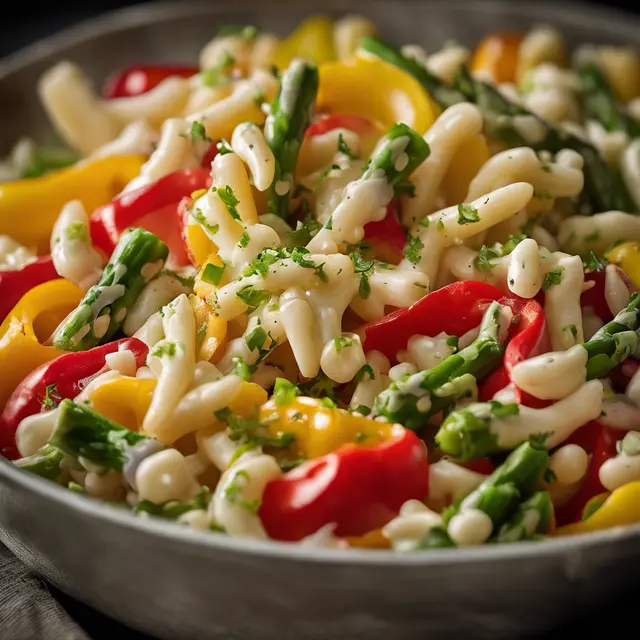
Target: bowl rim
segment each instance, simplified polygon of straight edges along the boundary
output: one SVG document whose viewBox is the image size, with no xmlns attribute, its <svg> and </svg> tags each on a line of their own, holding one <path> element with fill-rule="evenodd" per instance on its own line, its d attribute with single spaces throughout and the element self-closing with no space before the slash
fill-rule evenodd
<svg viewBox="0 0 640 640">
<path fill-rule="evenodd" d="M 555 555 L 580 554 L 585 551 L 634 538 L 640 538 L 640 524 L 616 527 L 596 532 L 552 538 L 541 543 L 537 542 L 445 549 L 432 553 L 398 554 L 390 550 L 356 548 L 340 549 L 314 548 L 271 540 L 259 540 L 193 530 L 158 518 L 136 516 L 128 510 L 115 508 L 98 500 L 69 491 L 63 487 L 22 471 L 0 455 L 0 490 L 23 490 L 47 499 L 80 516 L 106 521 L 117 527 L 133 529 L 175 545 L 186 545 L 190 553 L 205 553 L 210 550 L 313 564 L 408 567 L 491 562 L 498 560 L 528 560 Z M 193 1 L 178 3 L 162 1 L 122 8 L 84 21 L 22 48 L 0 61 L 0 80 L 67 47 L 87 41 L 96 36 L 191 15 L 215 16 L 228 14 L 228 9 L 222 5 Z M 551 20 L 593 27 L 596 22 L 604 35 L 611 32 L 632 42 L 640 37 L 640 19 L 622 10 L 568 1 L 556 2 L 545 0 L 520 6 L 507 0 L 475 0 L 473 8 L 476 12 L 524 17 L 543 23 Z M 430 6 L 435 13 L 439 7 L 446 7 L 448 13 L 470 11 L 467 0 L 430 0 Z M 358 10 L 347 0 L 323 0 L 323 11 Z M 261 0 L 245 0 L 240 12 L 260 11 L 264 6 Z M 387 5 L 389 0 L 369 0 L 368 8 Z M 269 8 L 270 12 L 287 10 L 287 2 Z M 407 5 L 417 0 L 403 0 Z"/>
</svg>

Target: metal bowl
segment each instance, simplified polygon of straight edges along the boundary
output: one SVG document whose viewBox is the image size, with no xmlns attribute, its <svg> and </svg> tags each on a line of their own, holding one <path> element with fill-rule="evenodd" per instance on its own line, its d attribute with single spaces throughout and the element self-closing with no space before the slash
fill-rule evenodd
<svg viewBox="0 0 640 640">
<path fill-rule="evenodd" d="M 247 541 L 219 535 L 193 532 L 172 524 L 140 518 L 70 492 L 21 471 L 0 458 L 0 538 L 20 559 L 62 590 L 113 617 L 160 638 L 275 638 L 302 640 L 317 638 L 381 638 L 467 637 L 510 638 L 519 633 L 541 631 L 632 584 L 640 567 L 640 526 L 547 542 L 440 551 L 401 557 L 389 552 L 314 550 L 272 542 Z M 366 3 L 315 1 L 302 3 L 244 3 L 241 10 L 221 5 L 163 4 L 140 7 L 115 13 L 36 44 L 0 63 L 0 120 L 12 126 L 0 128 L 0 150 L 6 150 L 19 135 L 43 136 L 49 130 L 34 93 L 38 75 L 59 59 L 78 61 L 98 83 L 112 70 L 137 61 L 186 62 L 196 59 L 198 51 L 220 24 L 250 22 L 283 34 L 313 10 L 339 15 L 356 10 L 377 20 L 385 36 L 400 42 L 417 42 L 432 50 L 449 37 L 471 45 L 486 31 L 504 28 L 527 28 L 542 21 L 559 26 L 572 44 L 581 41 L 631 43 L 640 40 L 640 25 L 625 15 L 583 6 L 537 3 L 442 1 L 371 1 Z"/>
</svg>

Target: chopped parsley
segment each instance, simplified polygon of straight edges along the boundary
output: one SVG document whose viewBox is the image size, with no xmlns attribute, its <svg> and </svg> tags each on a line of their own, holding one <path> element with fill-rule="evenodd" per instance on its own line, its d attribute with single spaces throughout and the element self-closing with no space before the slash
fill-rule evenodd
<svg viewBox="0 0 640 640">
<path fill-rule="evenodd" d="M 605 267 L 604 263 L 599 259 L 593 251 L 589 251 L 589 253 L 586 259 L 587 260 L 583 260 L 583 264 L 584 268 L 593 271 L 602 271 Z"/>
<path fill-rule="evenodd" d="M 271 298 L 271 293 L 263 290 L 257 289 L 251 285 L 247 285 L 241 289 L 236 293 L 236 297 L 246 304 L 250 308 L 256 308 L 262 304 L 268 302 Z"/>
<path fill-rule="evenodd" d="M 371 290 L 369 282 L 369 279 L 374 272 L 375 260 L 365 260 L 360 250 L 358 249 L 350 252 L 349 254 L 354 266 L 354 271 L 356 274 L 360 274 L 359 295 L 362 299 L 366 299 L 370 296 Z"/>
<path fill-rule="evenodd" d="M 425 228 L 428 228 L 430 223 L 430 220 L 428 216 L 424 216 L 419 222 L 419 225 Z"/>
<path fill-rule="evenodd" d="M 338 151 L 342 153 L 352 160 L 357 158 L 356 154 L 353 153 L 344 139 L 342 133 L 340 133 L 338 139 Z"/>
<path fill-rule="evenodd" d="M 561 283 L 562 279 L 562 274 L 565 268 L 560 267 L 548 272 L 543 283 L 542 288 L 545 292 L 553 285 L 557 285 Z"/>
<path fill-rule="evenodd" d="M 332 409 L 337 407 L 337 405 L 335 401 L 328 397 L 321 398 L 321 402 L 324 407 Z"/>
<path fill-rule="evenodd" d="M 415 185 L 407 179 L 399 182 L 394 185 L 394 194 L 397 198 L 404 195 L 411 198 L 415 197 Z"/>
<path fill-rule="evenodd" d="M 498 257 L 498 252 L 494 249 L 485 245 L 483 245 L 480 249 L 478 256 L 474 260 L 474 264 L 477 269 L 485 273 L 490 274 L 492 269 L 496 266 L 491 260 Z"/>
<path fill-rule="evenodd" d="M 242 498 L 242 492 L 246 485 L 249 475 L 244 469 L 236 472 L 224 491 L 224 498 L 231 503 L 255 513 L 258 511 L 260 504 L 260 500 L 247 500 Z M 239 481 L 240 477 L 245 480 L 241 483 Z"/>
<path fill-rule="evenodd" d="M 575 339 L 577 339 L 578 330 L 576 326 L 577 325 L 571 324 L 566 326 L 562 328 L 562 330 L 570 335 Z"/>
<path fill-rule="evenodd" d="M 438 221 L 436 226 L 437 226 L 438 231 L 443 230 L 444 228 L 444 223 L 441 217 Z"/>
<path fill-rule="evenodd" d="M 64 231 L 67 240 L 71 241 L 75 240 L 79 240 L 83 242 L 89 242 L 89 235 L 87 227 L 83 223 L 79 222 L 75 222 L 67 226 Z"/>
<path fill-rule="evenodd" d="M 190 136 L 192 143 L 203 142 L 212 142 L 212 139 L 206 134 L 206 130 L 202 122 L 194 121 L 191 126 L 190 132 Z"/>
<path fill-rule="evenodd" d="M 324 282 L 328 282 L 328 277 L 323 269 L 325 262 L 319 265 L 308 259 L 310 252 L 307 248 L 297 246 L 277 249 L 266 248 L 258 256 L 245 267 L 241 273 L 241 277 L 247 277 L 253 275 L 258 275 L 264 278 L 268 272 L 270 268 L 276 261 L 289 258 L 301 267 L 313 269 L 317 277 Z"/>
<path fill-rule="evenodd" d="M 163 340 L 158 343 L 150 353 L 151 356 L 160 357 L 167 356 L 165 357 L 171 358 L 175 356 L 176 352 L 176 343 L 172 341 Z"/>
<path fill-rule="evenodd" d="M 245 341 L 250 351 L 261 350 L 265 343 L 267 339 L 267 332 L 261 326 L 257 326 L 251 331 L 245 335 Z"/>
<path fill-rule="evenodd" d="M 360 443 L 367 439 L 367 438 L 371 437 L 370 434 L 366 434 L 362 432 L 358 432 L 355 436 L 354 441 L 356 443 Z M 363 407 L 366 408 L 368 407 Z"/>
<path fill-rule="evenodd" d="M 248 232 L 244 231 L 246 232 L 243 232 L 240 239 L 238 243 L 238 246 L 242 248 L 246 248 L 248 246 L 250 239 Z"/>
<path fill-rule="evenodd" d="M 316 398 L 328 397 L 337 403 L 337 397 L 335 391 L 336 383 L 329 378 L 325 374 L 321 373 L 319 375 L 304 382 L 301 382 L 297 385 L 303 395 Z"/>
<path fill-rule="evenodd" d="M 515 248 L 518 244 L 528 237 L 525 233 L 515 235 L 510 235 L 507 241 L 502 246 L 500 255 L 503 256 L 509 255 Z"/>
<path fill-rule="evenodd" d="M 424 244 L 419 236 L 415 236 L 409 235 L 407 238 L 407 244 L 404 251 L 404 257 L 410 262 L 414 264 L 418 264 L 422 259 L 421 252 L 424 248 Z"/>
<path fill-rule="evenodd" d="M 257 365 L 250 365 L 246 363 L 242 357 L 237 356 L 232 359 L 234 365 L 234 369 L 233 373 L 244 381 L 249 382 L 253 374 L 257 369 Z"/>
<path fill-rule="evenodd" d="M 225 50 L 219 58 L 215 65 L 202 71 L 201 76 L 203 84 L 208 87 L 214 87 L 220 84 L 228 82 L 228 72 L 235 63 L 235 58 Z"/>
<path fill-rule="evenodd" d="M 640 454 L 640 433 L 636 431 L 628 431 L 620 443 L 620 450 L 624 453 L 629 456 L 634 456 Z"/>
<path fill-rule="evenodd" d="M 519 415 L 519 408 L 518 404 L 513 403 L 503 404 L 497 401 L 492 400 L 488 402 L 490 403 L 493 415 L 499 418 L 504 418 L 510 416 L 515 416 Z"/>
<path fill-rule="evenodd" d="M 223 139 L 216 144 L 216 146 L 219 155 L 223 155 L 228 154 L 233 152 L 229 142 L 227 140 Z"/>
<path fill-rule="evenodd" d="M 548 484 L 550 484 L 556 480 L 557 480 L 557 476 L 555 472 L 551 469 L 547 468 L 544 473 L 543 477 L 544 481 Z"/>
<path fill-rule="evenodd" d="M 273 395 L 276 406 L 281 406 L 289 404 L 294 401 L 297 396 L 301 393 L 300 389 L 285 378 L 277 378 L 274 386 Z M 300 414 L 299 420 L 302 416 L 302 415 Z"/>
<path fill-rule="evenodd" d="M 349 348 L 353 345 L 353 340 L 344 336 L 339 336 L 334 339 L 334 346 L 335 350 L 339 353 L 342 349 Z"/>
<path fill-rule="evenodd" d="M 358 383 L 362 381 L 369 380 L 375 380 L 375 374 L 373 368 L 368 364 L 364 364 L 357 373 L 355 377 L 355 382 Z"/>
<path fill-rule="evenodd" d="M 62 398 L 60 396 L 58 392 L 56 382 L 45 386 L 45 394 L 44 398 L 41 403 L 41 411 L 45 411 L 55 409 L 58 405 Z"/>
<path fill-rule="evenodd" d="M 366 406 L 367 405 L 360 405 L 353 410 L 353 411 L 360 414 L 364 416 L 368 416 L 371 412 L 372 410 L 371 408 Z"/>
<path fill-rule="evenodd" d="M 459 225 L 463 225 L 477 222 L 480 220 L 478 210 L 474 206 L 470 204 L 460 203 L 458 206 L 458 219 L 457 221 Z"/>
<path fill-rule="evenodd" d="M 595 231 L 585 237 L 584 240 L 587 242 L 594 242 L 599 239 L 599 235 L 598 231 Z"/>
<path fill-rule="evenodd" d="M 307 213 L 304 221 L 298 221 L 295 230 L 288 233 L 287 236 L 287 245 L 294 246 L 306 245 L 319 232 L 322 227 L 322 225 L 314 219 L 310 211 Z M 299 188 L 302 185 L 298 185 Z"/>
<path fill-rule="evenodd" d="M 215 192 L 226 207 L 228 212 L 233 219 L 238 221 L 242 220 L 236 208 L 239 202 L 234 193 L 232 188 L 228 185 L 218 188 L 213 187 L 211 192 Z"/>
<path fill-rule="evenodd" d="M 204 282 L 214 285 L 218 285 L 224 273 L 226 266 L 225 262 L 220 266 L 208 263 L 205 267 L 202 273 L 201 278 Z"/>
</svg>

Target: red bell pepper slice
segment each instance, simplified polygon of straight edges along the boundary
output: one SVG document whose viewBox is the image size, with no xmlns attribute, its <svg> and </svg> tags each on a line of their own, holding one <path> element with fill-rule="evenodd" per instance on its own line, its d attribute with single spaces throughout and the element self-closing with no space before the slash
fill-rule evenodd
<svg viewBox="0 0 640 640">
<path fill-rule="evenodd" d="M 0 324 L 22 296 L 35 286 L 60 277 L 55 270 L 51 256 L 42 256 L 27 264 L 19 270 L 0 270 Z"/>
<path fill-rule="evenodd" d="M 267 485 L 259 512 L 262 523 L 271 538 L 286 541 L 298 541 L 330 523 L 336 523 L 335 534 L 339 536 L 359 536 L 382 526 L 395 516 L 404 502 L 410 499 L 422 499 L 428 494 L 429 468 L 426 448 L 423 443 L 413 432 L 397 427 L 396 432 L 390 440 L 371 449 L 353 444 L 343 445 L 334 452 L 320 458 L 307 462 Z"/>
<path fill-rule="evenodd" d="M 519 321 L 511 325 L 509 341 L 506 347 L 503 362 L 503 366 L 491 373 L 481 384 L 479 390 L 479 401 L 489 401 L 495 394 L 510 383 L 510 373 L 515 365 L 525 360 L 549 351 L 551 347 L 548 336 L 545 317 L 543 309 L 538 302 L 513 296 L 500 298 L 499 302 L 510 307 Z M 537 408 L 548 406 L 550 402 L 535 398 L 515 387 L 515 391 L 518 403 Z"/>
<path fill-rule="evenodd" d="M 448 285 L 425 296 L 410 307 L 392 312 L 384 317 L 367 323 L 364 327 L 364 351 L 378 350 L 395 363 L 397 353 L 406 348 L 409 338 L 414 335 L 435 336 L 442 332 L 459 337 L 480 324 L 484 313 L 493 300 L 497 300 L 503 297 L 502 291 L 493 285 L 474 281 L 462 281 Z"/>
<path fill-rule="evenodd" d="M 177 214 L 178 205 L 182 198 L 197 190 L 210 187 L 212 180 L 209 169 L 195 169 L 170 173 L 151 184 L 118 196 L 109 204 L 95 210 L 90 216 L 90 226 L 93 243 L 110 256 L 122 233 L 131 226 L 142 227 L 154 233 L 168 245 L 173 259 L 178 265 L 186 265 L 190 263 L 182 242 L 181 229 L 181 221 Z"/>
<path fill-rule="evenodd" d="M 592 454 L 586 476 L 580 488 L 574 496 L 565 504 L 556 508 L 556 519 L 558 526 L 580 521 L 584 508 L 591 498 L 599 494 L 607 491 L 600 481 L 598 472 L 605 461 L 616 456 L 617 452 L 617 442 L 623 438 L 626 432 L 622 430 L 610 428 L 597 421 L 591 421 L 576 431 L 564 444 L 577 444 Z"/>
<path fill-rule="evenodd" d="M 406 241 L 406 236 L 398 218 L 399 212 L 399 205 L 397 200 L 392 200 L 387 207 L 387 213 L 383 220 L 366 224 L 364 228 L 364 240 L 377 244 L 386 243 L 398 257 L 402 257 Z M 371 121 L 361 116 L 345 114 L 322 115 L 305 130 L 305 138 L 323 134 L 338 128 L 348 129 L 362 135 L 378 134 L 379 131 Z"/>
<path fill-rule="evenodd" d="M 188 78 L 199 72 L 198 66 L 167 66 L 145 65 L 137 65 L 125 69 L 109 77 L 105 83 L 103 90 L 103 94 L 106 99 L 111 99 L 125 97 L 130 97 L 143 94 L 154 88 L 168 77 L 176 76 Z"/>
<path fill-rule="evenodd" d="M 40 366 L 30 373 L 15 389 L 6 404 L 0 416 L 0 454 L 11 460 L 20 457 L 15 440 L 16 430 L 23 419 L 44 409 L 43 403 L 48 397 L 55 406 L 63 399 L 74 399 L 94 377 L 104 369 L 107 355 L 119 351 L 130 350 L 135 356 L 137 368 L 146 362 L 148 347 L 141 341 L 136 338 L 126 338 L 87 350 L 64 354 L 55 359 Z"/>
</svg>

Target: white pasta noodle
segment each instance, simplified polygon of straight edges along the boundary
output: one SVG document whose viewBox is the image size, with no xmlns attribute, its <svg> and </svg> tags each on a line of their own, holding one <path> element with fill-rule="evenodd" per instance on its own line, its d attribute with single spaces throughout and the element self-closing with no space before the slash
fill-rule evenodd
<svg viewBox="0 0 640 640">
<path fill-rule="evenodd" d="M 253 46 L 252 39 L 246 38 L 243 34 L 239 33 L 226 36 L 217 36 L 210 41 L 202 50 L 199 57 L 199 65 L 202 70 L 218 67 L 224 59 L 232 58 L 234 63 L 246 69 L 248 66 Z"/>
<path fill-rule="evenodd" d="M 123 326 L 124 334 L 132 336 L 141 329 L 147 320 L 160 308 L 172 301 L 180 294 L 189 294 L 193 288 L 171 272 L 163 272 L 149 282 L 143 289 L 133 305 L 129 309 Z"/>
<path fill-rule="evenodd" d="M 251 172 L 253 183 L 259 191 L 265 191 L 273 181 L 275 169 L 275 160 L 272 152 L 268 145 L 260 128 L 252 122 L 239 124 L 235 129 L 231 141 L 232 150 L 245 162 Z"/>
<path fill-rule="evenodd" d="M 524 106 L 540 117 L 552 123 L 563 123 L 580 120 L 580 108 L 578 100 L 578 94 L 580 90 L 580 81 L 576 74 L 571 70 L 562 69 L 553 63 L 544 63 L 537 66 L 527 74 L 527 84 L 530 88 L 523 97 Z"/>
<path fill-rule="evenodd" d="M 199 486 L 192 474 L 185 458 L 177 449 L 166 449 L 149 455 L 140 461 L 135 473 L 135 483 L 138 494 L 140 500 L 149 500 L 157 504 L 162 504 L 171 500 L 188 500 L 198 491 Z"/>
<path fill-rule="evenodd" d="M 91 154 L 90 158 L 93 159 L 123 155 L 136 155 L 138 154 L 150 156 L 159 140 L 159 137 L 155 130 L 144 120 L 136 120 L 125 126 L 117 137 L 98 148 Z"/>
<path fill-rule="evenodd" d="M 475 508 L 470 507 L 459 510 L 461 511 L 452 517 L 447 526 L 447 531 L 452 541 L 459 546 L 473 546 L 485 543 L 490 536 L 493 530 L 493 523 L 491 519 L 487 514 L 480 510 Z"/>
<path fill-rule="evenodd" d="M 544 273 L 537 242 L 531 238 L 527 238 L 520 242 L 514 249 L 510 255 L 508 275 L 508 284 L 510 291 L 523 298 L 533 298 L 540 290 L 544 281 Z"/>
<path fill-rule="evenodd" d="M 167 119 L 180 116 L 187 102 L 190 92 L 190 84 L 188 79 L 177 76 L 170 76 L 160 82 L 157 86 L 139 95 L 116 98 L 104 102 L 104 109 L 123 124 L 128 124 L 135 121 L 146 120 L 153 126 L 159 126 Z"/>
<path fill-rule="evenodd" d="M 328 341 L 324 346 L 321 356 L 321 366 L 324 373 L 332 380 L 341 384 L 351 381 L 362 367 L 366 364 L 365 357 L 359 335 L 352 333 L 343 333 L 343 334 Z"/>
<path fill-rule="evenodd" d="M 640 481 L 640 455 L 630 455 L 621 451 L 618 455 L 605 461 L 599 469 L 599 479 L 603 486 L 609 491 L 613 491 L 625 484 L 632 482 Z"/>
<path fill-rule="evenodd" d="M 312 534 L 307 536 L 300 541 L 301 546 L 309 548 L 329 548 L 344 549 L 349 547 L 348 541 L 334 536 L 335 523 L 330 523 L 325 525 Z"/>
<path fill-rule="evenodd" d="M 397 355 L 398 362 L 408 362 L 416 365 L 419 370 L 423 370 L 430 369 L 436 366 L 449 356 L 455 352 L 456 339 L 452 341 L 450 336 L 445 333 L 441 333 L 434 337 L 430 337 L 417 334 L 410 337 L 408 341 L 406 350 L 402 350 Z"/>
<path fill-rule="evenodd" d="M 408 226 L 434 211 L 436 199 L 443 179 L 457 151 L 482 131 L 483 119 L 481 112 L 476 106 L 469 103 L 461 103 L 450 107 L 443 112 L 423 137 L 430 147 L 430 155 L 414 172 L 410 178 L 415 187 L 415 197 L 403 197 L 402 202 L 402 215 L 403 223 Z"/>
<path fill-rule="evenodd" d="M 333 33 L 335 54 L 338 59 L 343 59 L 351 57 L 355 53 L 358 43 L 362 37 L 369 35 L 375 35 L 376 31 L 375 24 L 368 18 L 358 15 L 348 15 L 334 22 Z"/>
<path fill-rule="evenodd" d="M 105 365 L 114 371 L 116 371 L 123 376 L 130 376 L 134 377 L 136 375 L 137 365 L 135 357 L 132 351 L 128 349 L 120 350 L 105 355 Z"/>
<path fill-rule="evenodd" d="M 551 455 L 548 467 L 554 474 L 558 483 L 566 485 L 571 485 L 580 481 L 585 475 L 587 471 L 589 463 L 589 457 L 586 451 L 581 447 L 575 444 L 569 444 L 561 447 Z"/>
<path fill-rule="evenodd" d="M 224 472 L 217 486 L 209 507 L 209 513 L 213 521 L 224 528 L 231 535 L 263 539 L 267 537 L 261 522 L 251 504 L 259 504 L 267 484 L 281 476 L 282 472 L 274 458 L 265 454 L 254 457 L 243 457 Z"/>
<path fill-rule="evenodd" d="M 35 454 L 39 449 L 45 445 L 50 438 L 57 421 L 58 413 L 57 409 L 45 411 L 31 415 L 21 420 L 16 431 L 15 438 L 16 446 L 21 456 L 25 457 Z"/>
<path fill-rule="evenodd" d="M 613 264 L 608 264 L 605 268 L 605 299 L 610 310 L 613 315 L 617 315 L 621 311 L 626 308 L 629 300 L 630 292 L 626 283 L 622 276 L 624 273 L 620 268 Z"/>
<path fill-rule="evenodd" d="M 548 25 L 539 25 L 530 30 L 525 36 L 518 49 L 517 75 L 522 80 L 527 71 L 536 67 L 547 61 L 553 62 L 560 65 L 564 59 L 564 44 L 561 34 L 555 29 Z"/>
<path fill-rule="evenodd" d="M 203 111 L 219 101 L 229 97 L 233 90 L 233 84 L 230 82 L 223 82 L 213 86 L 209 86 L 203 83 L 201 73 L 190 79 L 191 93 L 182 113 L 186 117 L 192 114 Z"/>
<path fill-rule="evenodd" d="M 182 294 L 171 303 L 163 308 L 163 325 L 165 338 L 157 344 L 148 356 L 147 363 L 158 377 L 158 381 L 154 391 L 150 405 L 143 422 L 142 430 L 148 435 L 155 436 L 178 405 L 181 398 L 192 382 L 195 363 L 195 321 L 192 308 L 186 296 Z"/>
<path fill-rule="evenodd" d="M 240 156 L 234 153 L 217 154 L 212 163 L 213 186 L 219 189 L 230 188 L 238 202 L 236 209 L 241 220 L 241 224 L 250 225 L 258 223 L 258 218 L 249 180 L 244 164 Z M 228 208 L 225 213 L 228 218 L 231 214 Z"/>
<path fill-rule="evenodd" d="M 580 345 L 575 345 L 566 351 L 550 352 L 523 361 L 514 366 L 510 374 L 511 380 L 524 391 L 538 398 L 553 400 L 559 400 L 570 395 L 586 382 L 587 373 L 586 366 L 588 355 L 585 349 Z"/>
<path fill-rule="evenodd" d="M 444 46 L 441 50 L 428 55 L 424 61 L 425 66 L 429 71 L 442 80 L 447 83 L 452 83 L 460 66 L 469 62 L 471 55 L 471 51 L 463 46 L 458 45 Z"/>
<path fill-rule="evenodd" d="M 77 285 L 85 291 L 98 282 L 102 274 L 103 260 L 101 256 L 92 246 L 89 228 L 89 220 L 82 204 L 79 200 L 72 200 L 64 206 L 54 225 L 51 236 L 51 255 L 54 266 L 58 274 Z"/>
<path fill-rule="evenodd" d="M 442 525 L 442 517 L 417 500 L 412 499 L 405 502 L 401 507 L 398 515 L 383 527 L 382 532 L 385 537 L 390 540 L 393 548 L 398 551 L 409 550 L 427 535 L 430 530 Z"/>
<path fill-rule="evenodd" d="M 559 275 L 560 282 L 553 284 L 546 290 L 544 310 L 552 349 L 556 351 L 567 349 L 576 344 L 584 343 L 584 337 L 582 323 L 582 310 L 580 304 L 580 299 L 585 286 L 583 264 L 580 256 L 571 256 L 560 254 L 553 254 L 556 259 L 554 266 L 556 271 Z"/>
<path fill-rule="evenodd" d="M 449 504 L 469 494 L 474 490 L 486 479 L 486 475 L 465 468 L 446 459 L 443 459 L 429 466 L 429 503 L 434 503 L 441 507 Z"/>
<path fill-rule="evenodd" d="M 162 319 L 162 317 L 159 312 L 156 312 L 148 317 L 148 318 L 140 329 L 133 334 L 134 337 L 142 341 L 150 348 L 154 346 L 164 338 L 164 329 Z"/>
<path fill-rule="evenodd" d="M 277 233 L 270 227 L 266 225 L 257 223 L 249 227 L 247 232 L 248 240 L 246 246 L 241 246 L 241 244 L 236 244 L 231 253 L 230 265 L 227 266 L 230 275 L 236 276 L 241 272 L 243 267 L 256 258 L 264 249 L 277 249 L 281 244 L 280 238 Z"/>
<path fill-rule="evenodd" d="M 58 63 L 43 74 L 38 83 L 38 92 L 42 103 L 51 121 L 59 133 L 68 144 L 84 155 L 88 155 L 116 137 L 121 130 L 121 123 L 111 114 L 106 109 L 95 93 L 81 69 L 71 62 L 65 61 Z"/>
<path fill-rule="evenodd" d="M 620 157 L 620 169 L 626 186 L 636 206 L 636 211 L 640 211 L 640 139 L 634 139 L 622 153 Z M 640 105 L 640 99 L 637 99 L 639 103 Z"/>
<path fill-rule="evenodd" d="M 0 235 L 0 271 L 16 271 L 20 270 L 29 263 L 34 261 L 37 257 L 34 252 L 19 243 L 9 236 L 5 235 Z"/>
<path fill-rule="evenodd" d="M 572 216 L 565 219 L 561 224 L 558 231 L 558 240 L 563 251 L 579 254 L 583 254 L 591 250 L 599 254 L 603 253 L 610 245 L 620 241 L 640 241 L 640 217 L 636 215 L 617 211 L 610 211 L 589 216 Z"/>
<path fill-rule="evenodd" d="M 402 379 L 407 375 L 411 375 L 418 372 L 418 369 L 416 365 L 408 362 L 404 362 L 396 365 L 390 368 L 389 373 L 389 377 L 392 382 L 396 382 Z"/>
<path fill-rule="evenodd" d="M 629 136 L 623 131 L 608 131 L 598 122 L 594 120 L 587 120 L 585 128 L 587 137 L 593 144 L 607 163 L 611 165 L 617 165 L 623 152 L 629 143 Z"/>
<path fill-rule="evenodd" d="M 350 408 L 354 410 L 363 407 L 372 408 L 375 398 L 385 389 L 389 386 L 390 380 L 388 376 L 389 368 L 389 361 L 384 354 L 376 350 L 372 350 L 365 353 L 366 363 L 371 369 L 371 374 L 364 374 L 358 382 L 351 398 L 350 403 Z"/>
<path fill-rule="evenodd" d="M 428 216 L 428 227 L 418 223 L 411 229 L 411 236 L 419 238 L 423 246 L 420 253 L 418 263 L 414 265 L 405 258 L 401 264 L 401 268 L 418 270 L 427 275 L 430 283 L 436 281 L 440 258 L 444 249 L 472 237 L 476 234 L 485 231 L 492 226 L 509 218 L 526 206 L 533 194 L 533 188 L 529 183 L 517 182 L 486 194 L 470 203 L 477 215 L 477 221 L 461 224 L 459 222 L 460 214 L 458 206 L 449 207 Z"/>
</svg>

